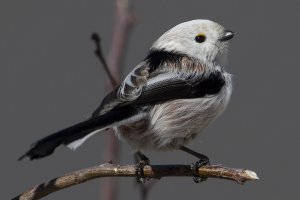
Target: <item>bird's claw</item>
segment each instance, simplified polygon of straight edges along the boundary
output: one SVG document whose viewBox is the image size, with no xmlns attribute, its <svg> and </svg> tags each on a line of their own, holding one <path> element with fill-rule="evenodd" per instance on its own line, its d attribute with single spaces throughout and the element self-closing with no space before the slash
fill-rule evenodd
<svg viewBox="0 0 300 200">
<path fill-rule="evenodd" d="M 203 159 L 200 159 L 200 160 L 196 162 L 191 164 L 191 169 L 193 173 L 193 179 L 195 183 L 199 183 L 207 180 L 207 177 L 203 176 L 199 176 L 198 173 L 198 169 L 203 166 L 210 165 L 209 158 L 207 157 Z"/>
<path fill-rule="evenodd" d="M 140 160 L 136 165 L 136 170 L 135 168 L 136 172 L 135 171 L 136 175 L 136 179 L 138 183 L 144 183 L 150 179 L 150 178 L 145 177 L 144 172 L 144 168 L 145 166 L 150 164 L 150 160 L 148 159 L 142 159 L 144 160 Z"/>
</svg>

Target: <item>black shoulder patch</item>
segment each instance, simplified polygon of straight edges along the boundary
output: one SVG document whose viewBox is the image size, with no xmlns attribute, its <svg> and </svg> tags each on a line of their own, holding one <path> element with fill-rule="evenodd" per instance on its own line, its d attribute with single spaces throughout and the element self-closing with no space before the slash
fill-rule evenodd
<svg viewBox="0 0 300 200">
<path fill-rule="evenodd" d="M 179 53 L 173 52 L 168 52 L 164 50 L 154 50 L 150 51 L 146 58 L 144 60 L 148 62 L 150 67 L 150 72 L 152 72 L 158 68 L 162 63 L 167 62 L 171 62 L 176 63 L 180 62 L 180 61 L 183 57 L 187 57 L 188 56 Z"/>
</svg>

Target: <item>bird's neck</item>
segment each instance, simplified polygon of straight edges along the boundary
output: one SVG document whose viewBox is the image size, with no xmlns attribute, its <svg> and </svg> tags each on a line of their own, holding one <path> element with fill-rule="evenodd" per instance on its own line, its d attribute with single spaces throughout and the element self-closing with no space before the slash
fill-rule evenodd
<svg viewBox="0 0 300 200">
<path fill-rule="evenodd" d="M 197 73 L 210 72 L 208 71 L 219 70 L 216 67 L 215 63 L 206 61 L 205 63 L 198 59 L 194 58 L 191 57 L 181 53 L 175 52 L 170 52 L 163 50 L 151 50 L 148 55 L 145 59 L 149 64 L 151 68 L 151 72 L 155 71 L 176 72 L 190 74 Z"/>
</svg>

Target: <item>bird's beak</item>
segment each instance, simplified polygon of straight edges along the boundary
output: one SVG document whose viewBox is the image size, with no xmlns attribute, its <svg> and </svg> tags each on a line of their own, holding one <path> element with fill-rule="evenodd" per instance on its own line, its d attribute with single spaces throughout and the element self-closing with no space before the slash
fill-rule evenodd
<svg viewBox="0 0 300 200">
<path fill-rule="evenodd" d="M 226 32 L 225 30 L 223 35 L 219 40 L 220 42 L 227 41 L 233 38 L 234 37 L 234 33 L 232 31 L 226 30 Z"/>
</svg>

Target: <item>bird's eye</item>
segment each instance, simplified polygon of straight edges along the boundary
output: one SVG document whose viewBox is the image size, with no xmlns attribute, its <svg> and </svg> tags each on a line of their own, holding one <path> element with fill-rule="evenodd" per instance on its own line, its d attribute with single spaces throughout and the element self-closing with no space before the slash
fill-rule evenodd
<svg viewBox="0 0 300 200">
<path fill-rule="evenodd" d="M 206 39 L 206 38 L 205 34 L 201 33 L 199 34 L 197 34 L 195 38 L 195 41 L 198 43 L 203 43 Z"/>
</svg>

